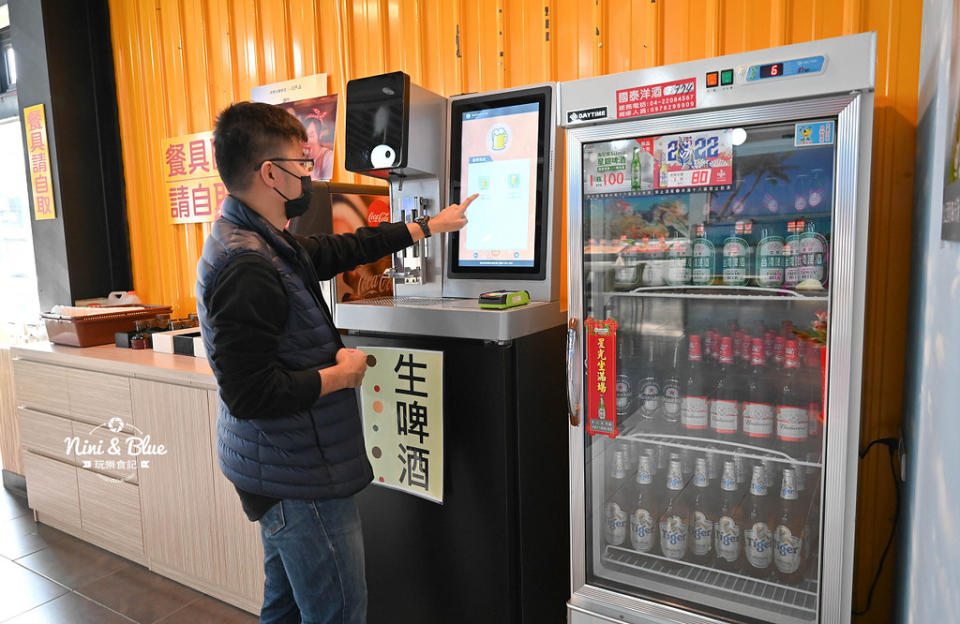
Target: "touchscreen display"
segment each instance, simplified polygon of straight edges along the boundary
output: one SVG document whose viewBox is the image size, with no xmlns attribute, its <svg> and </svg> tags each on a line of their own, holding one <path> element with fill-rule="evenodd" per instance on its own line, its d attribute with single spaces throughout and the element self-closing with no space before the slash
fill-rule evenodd
<svg viewBox="0 0 960 624">
<path fill-rule="evenodd" d="M 460 178 L 461 200 L 475 193 L 479 196 L 467 210 L 468 223 L 459 235 L 458 265 L 462 267 L 491 267 L 512 268 L 533 267 L 536 259 L 536 214 L 538 147 L 541 106 L 538 102 L 461 112 Z"/>
</svg>

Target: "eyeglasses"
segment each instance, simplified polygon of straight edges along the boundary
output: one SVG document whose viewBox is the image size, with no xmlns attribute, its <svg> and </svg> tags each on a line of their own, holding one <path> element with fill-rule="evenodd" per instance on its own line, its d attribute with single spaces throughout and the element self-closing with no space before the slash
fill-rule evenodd
<svg viewBox="0 0 960 624">
<path fill-rule="evenodd" d="M 312 171 L 314 167 L 314 161 L 309 158 L 269 158 L 262 161 L 255 167 L 254 171 L 258 171 L 265 162 L 292 162 L 299 163 L 302 168 L 308 173 Z"/>
</svg>

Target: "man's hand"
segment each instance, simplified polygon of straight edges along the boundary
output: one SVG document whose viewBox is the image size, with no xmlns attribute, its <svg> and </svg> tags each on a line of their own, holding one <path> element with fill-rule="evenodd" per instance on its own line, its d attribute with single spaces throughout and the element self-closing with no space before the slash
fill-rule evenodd
<svg viewBox="0 0 960 624">
<path fill-rule="evenodd" d="M 367 356 L 363 351 L 356 349 L 343 348 L 338 351 L 336 355 L 337 366 L 341 368 L 345 376 L 345 387 L 353 388 L 359 386 L 362 382 L 367 366 Z"/>
<path fill-rule="evenodd" d="M 470 204 L 478 197 L 478 193 L 469 197 L 460 204 L 453 204 L 445 208 L 436 216 L 430 219 L 428 225 L 433 234 L 457 231 L 463 228 L 467 223 L 467 219 L 465 213 Z"/>
<path fill-rule="evenodd" d="M 362 350 L 343 348 L 336 353 L 336 365 L 319 371 L 322 380 L 321 389 L 321 396 L 346 388 L 356 388 L 362 383 L 367 367 L 367 356 Z"/>
</svg>

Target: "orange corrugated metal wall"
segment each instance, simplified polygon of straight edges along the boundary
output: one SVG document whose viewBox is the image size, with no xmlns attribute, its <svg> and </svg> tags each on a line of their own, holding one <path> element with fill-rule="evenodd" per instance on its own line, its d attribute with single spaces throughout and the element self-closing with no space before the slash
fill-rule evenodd
<svg viewBox="0 0 960 624">
<path fill-rule="evenodd" d="M 898 434 L 902 388 L 909 244 L 918 70 L 922 2 L 916 0 L 325 0 L 110 0 L 111 16 L 135 288 L 146 301 L 172 303 L 179 314 L 194 310 L 195 265 L 209 225 L 167 225 L 161 181 L 161 139 L 211 129 L 215 113 L 232 101 L 248 99 L 253 86 L 321 72 L 330 74 L 330 91 L 343 93 L 349 79 L 393 70 L 405 70 L 416 84 L 445 95 L 487 90 L 550 80 L 561 81 L 873 30 L 879 35 L 873 164 L 871 238 L 863 440 Z M 855 597 L 861 605 L 890 527 L 893 510 L 892 483 L 881 451 L 862 464 Z M 870 615 L 888 617 L 893 563 L 889 561 Z M 370 182 L 343 170 L 342 139 L 337 144 L 336 180 Z M 341 114 L 337 136 L 344 133 Z"/>
</svg>

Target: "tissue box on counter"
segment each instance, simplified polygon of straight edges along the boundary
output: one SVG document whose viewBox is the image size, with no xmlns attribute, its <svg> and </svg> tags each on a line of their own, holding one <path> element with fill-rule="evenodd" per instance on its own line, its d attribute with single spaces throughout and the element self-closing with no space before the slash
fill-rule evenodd
<svg viewBox="0 0 960 624">
<path fill-rule="evenodd" d="M 189 328 L 164 332 L 152 333 L 153 350 L 158 352 L 179 354 L 202 358 L 206 358 L 206 354 L 199 328 Z"/>
</svg>

